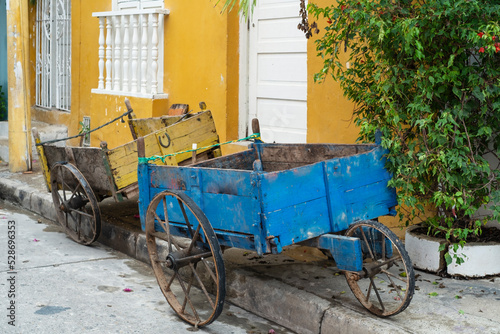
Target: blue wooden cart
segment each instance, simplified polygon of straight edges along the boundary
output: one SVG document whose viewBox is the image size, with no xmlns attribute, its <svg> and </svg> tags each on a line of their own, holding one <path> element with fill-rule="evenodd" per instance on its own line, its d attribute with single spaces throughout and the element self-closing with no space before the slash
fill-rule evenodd
<svg viewBox="0 0 500 334">
<path fill-rule="evenodd" d="M 299 244 L 317 247 L 332 256 L 338 268 L 344 271 L 349 286 L 361 304 L 374 314 L 383 317 L 397 314 L 408 306 L 413 295 L 415 282 L 412 265 L 401 241 L 386 227 L 377 221 L 377 216 L 394 215 L 397 203 L 395 190 L 386 186 L 391 176 L 384 168 L 384 150 L 376 144 L 344 145 L 330 144 L 266 144 L 257 140 L 246 151 L 183 167 L 151 165 L 138 144 L 139 159 L 138 174 L 140 198 L 139 204 L 142 227 L 146 234 L 148 251 L 160 287 L 168 302 L 181 318 L 195 326 L 207 325 L 217 318 L 222 310 L 225 294 L 225 275 L 222 252 L 226 247 L 235 247 L 254 251 L 258 254 L 280 253 L 285 246 Z"/>
</svg>

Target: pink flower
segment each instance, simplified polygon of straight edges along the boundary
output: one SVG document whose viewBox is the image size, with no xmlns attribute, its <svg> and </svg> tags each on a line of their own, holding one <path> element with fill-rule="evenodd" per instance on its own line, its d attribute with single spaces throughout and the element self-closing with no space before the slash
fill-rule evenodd
<svg viewBox="0 0 500 334">
<path fill-rule="evenodd" d="M 484 53 L 485 51 L 484 47 L 481 47 L 478 52 L 480 53 Z"/>
<path fill-rule="evenodd" d="M 39 240 L 35 238 L 35 239 L 32 240 L 35 242 L 39 242 Z"/>
<path fill-rule="evenodd" d="M 124 288 L 123 291 L 126 292 L 132 292 L 133 290 L 129 288 Z"/>
</svg>

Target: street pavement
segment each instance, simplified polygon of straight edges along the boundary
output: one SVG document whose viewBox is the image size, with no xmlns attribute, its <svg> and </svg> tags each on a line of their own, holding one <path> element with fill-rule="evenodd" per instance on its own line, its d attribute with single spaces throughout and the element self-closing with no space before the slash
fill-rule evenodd
<svg viewBox="0 0 500 334">
<path fill-rule="evenodd" d="M 227 301 L 242 308 L 301 334 L 362 333 L 487 333 L 500 333 L 500 277 L 490 277 L 471 280 L 446 278 L 416 270 L 416 289 L 411 303 L 407 309 L 398 315 L 383 319 L 372 315 L 362 307 L 351 292 L 344 278 L 331 261 L 327 260 L 319 251 L 306 247 L 293 246 L 284 249 L 282 254 L 257 257 L 255 253 L 237 249 L 228 249 L 225 254 Z M 144 237 L 137 214 L 137 204 L 134 200 L 116 203 L 108 199 L 99 204 L 103 217 L 103 227 L 99 242 L 145 263 L 149 261 Z M 51 195 L 46 190 L 39 167 L 35 162 L 32 174 L 9 173 L 6 166 L 0 166 L 0 197 L 38 214 L 50 220 L 55 220 Z M 225 333 L 217 328 L 220 318 L 206 329 L 215 333 Z M 131 317 L 139 310 L 154 305 L 152 300 L 152 304 L 134 305 Z M 93 308 L 98 301 L 94 291 L 85 293 L 86 298 L 94 300 Z M 118 287 L 125 285 L 118 275 L 118 283 L 99 285 Z M 155 302 L 162 300 L 161 292 L 156 288 Z M 111 276 L 106 271 L 101 270 L 102 277 Z M 63 235 L 57 233 L 59 238 L 68 239 Z M 81 252 L 79 245 L 74 254 Z M 74 252 L 64 251 L 69 256 Z"/>
<path fill-rule="evenodd" d="M 153 273 L 149 266 L 101 244 L 96 243 L 89 247 L 80 245 L 67 238 L 62 228 L 0 201 L 0 258 L 0 306 L 1 312 L 0 333 L 192 333 L 194 328 L 180 320 L 171 309 L 161 293 Z M 232 305 L 226 304 L 224 311 L 217 321 L 210 326 L 198 330 L 199 333 L 268 333 L 271 329 L 278 333 L 292 333 L 286 329 Z"/>
</svg>

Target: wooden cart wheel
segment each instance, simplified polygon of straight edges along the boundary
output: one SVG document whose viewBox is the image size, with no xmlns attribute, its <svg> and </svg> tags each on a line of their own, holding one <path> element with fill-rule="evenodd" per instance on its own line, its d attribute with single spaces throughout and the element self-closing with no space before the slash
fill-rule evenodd
<svg viewBox="0 0 500 334">
<path fill-rule="evenodd" d="M 149 205 L 146 214 L 146 224 L 145 228 L 148 251 L 153 269 L 159 285 L 169 304 L 180 317 L 185 321 L 196 327 L 200 327 L 212 323 L 222 312 L 225 295 L 225 272 L 221 249 L 214 231 L 207 218 L 201 210 L 188 196 L 183 193 L 172 191 L 163 191 L 155 196 Z M 187 232 L 187 238 L 174 237 L 172 231 L 180 227 Z"/>
<path fill-rule="evenodd" d="M 402 243 L 396 235 L 385 226 L 375 221 L 361 221 L 350 226 L 346 232 L 346 236 L 357 237 L 361 241 L 363 257 L 363 273 L 345 272 L 346 279 L 353 293 L 364 307 L 377 316 L 386 317 L 400 313 L 408 306 L 413 296 L 415 285 L 414 271 L 409 257 Z"/>
<path fill-rule="evenodd" d="M 56 212 L 56 219 L 59 224 L 64 227 L 68 236 L 77 242 L 84 245 L 88 245 L 94 242 L 99 237 L 101 228 L 101 221 L 100 210 L 95 196 L 87 181 L 80 171 L 72 164 L 65 162 L 53 164 L 50 175 L 51 181 L 52 196 Z"/>
</svg>

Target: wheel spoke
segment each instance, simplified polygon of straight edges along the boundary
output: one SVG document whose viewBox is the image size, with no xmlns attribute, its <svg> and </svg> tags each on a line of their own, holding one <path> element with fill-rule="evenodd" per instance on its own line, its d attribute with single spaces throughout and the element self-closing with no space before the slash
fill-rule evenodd
<svg viewBox="0 0 500 334">
<path fill-rule="evenodd" d="M 193 273 L 196 278 L 197 281 L 212 307 L 213 308 L 215 308 L 215 306 L 206 289 L 202 281 L 196 272 L 196 270 L 191 262 L 189 265 L 191 268 Z"/>
<path fill-rule="evenodd" d="M 219 244 L 215 233 L 206 217 L 191 199 L 181 192 L 167 190 L 154 196 L 146 212 L 146 233 L 148 250 L 153 269 L 165 297 L 176 313 L 185 321 L 196 327 L 204 326 L 215 320 L 222 312 L 225 293 L 225 273 Z M 174 217 L 169 210 L 177 210 L 176 215 L 182 215 L 185 220 L 186 231 L 190 238 L 179 238 L 175 236 L 179 231 L 169 224 L 168 217 Z M 156 238 L 170 243 L 168 253 L 173 255 L 167 261 L 160 260 L 158 255 L 159 249 L 156 243 Z M 156 222 L 163 222 L 158 215 L 161 209 L 165 215 L 165 232 L 158 232 L 153 228 Z M 167 204 L 176 199 L 179 205 L 171 206 Z M 213 260 L 213 264 L 208 263 L 207 259 Z M 167 254 L 166 249 L 161 250 Z M 216 267 L 211 270 L 211 265 Z M 215 291 L 210 290 L 213 286 Z"/>
<path fill-rule="evenodd" d="M 395 278 L 407 284 L 408 282 L 408 280 L 403 278 L 398 275 L 396 275 L 386 270 L 382 270 L 382 272 L 383 272 L 387 275 Z"/>
<path fill-rule="evenodd" d="M 191 300 L 188 295 L 183 281 L 179 275 L 178 272 L 175 272 L 175 275 L 184 293 L 185 300 L 186 299 L 187 299 L 190 306 L 193 312 L 193 313 L 197 320 L 197 322 L 200 322 L 200 318 Z"/>
<path fill-rule="evenodd" d="M 385 250 L 386 244 L 386 240 L 385 236 L 382 235 L 382 255 L 381 259 L 384 260 L 385 260 L 386 252 L 386 248 Z"/>
<path fill-rule="evenodd" d="M 183 203 L 179 198 L 178 201 L 178 202 L 182 212 L 184 218 L 187 226 L 190 233 L 191 237 L 193 237 L 193 232 L 192 227 L 190 223 Z"/>
<path fill-rule="evenodd" d="M 93 215 L 86 212 L 75 209 L 70 209 L 71 212 L 74 212 L 80 215 L 81 216 L 85 216 L 91 218 L 95 217 Z"/>
<path fill-rule="evenodd" d="M 64 201 L 66 201 L 66 189 L 65 185 L 66 185 L 64 177 L 64 170 L 61 166 L 60 170 L 61 176 L 61 189 L 62 187 Z"/>
<path fill-rule="evenodd" d="M 392 287 L 394 288 L 397 293 L 399 297 L 402 297 L 400 293 L 400 290 L 399 290 L 397 285 L 394 282 L 391 277 L 392 276 L 387 273 L 388 272 L 383 271 L 385 274 L 386 272 L 387 278 L 388 278 L 390 282 Z"/>
<path fill-rule="evenodd" d="M 176 276 L 175 272 L 170 279 L 170 280 L 167 284 L 166 286 L 166 290 L 169 291 L 170 289 L 170 287 L 176 277 Z"/>
<path fill-rule="evenodd" d="M 52 196 L 56 212 L 56 218 L 59 224 L 65 228 L 67 233 L 70 238 L 79 243 L 87 245 L 93 242 L 99 237 L 100 229 L 100 213 L 95 196 L 85 178 L 77 168 L 70 164 L 55 164 L 51 170 Z"/>
<path fill-rule="evenodd" d="M 384 310 L 385 312 L 385 307 L 383 303 L 378 290 L 374 282 L 372 277 L 370 277 L 371 284 L 373 287 L 373 289 L 381 306 L 383 312 Z"/>
<path fill-rule="evenodd" d="M 374 255 L 371 248 L 370 243 L 369 243 L 362 227 L 360 227 L 361 234 L 368 250 L 370 255 L 371 259 L 375 261 L 377 259 L 374 256 Z"/>
<path fill-rule="evenodd" d="M 402 243 L 390 229 L 376 221 L 362 221 L 351 224 L 345 236 L 356 237 L 362 242 L 363 268 L 364 275 L 346 272 L 345 276 L 352 291 L 361 304 L 377 316 L 386 317 L 400 313 L 408 306 L 413 296 L 415 284 L 414 274 L 410 259 Z M 403 278 L 399 272 L 401 265 L 406 270 Z"/>
<path fill-rule="evenodd" d="M 204 264 L 207 269 L 207 270 L 215 283 L 217 282 L 216 276 L 215 275 L 212 270 L 208 264 L 205 259 L 202 258 L 201 260 L 203 264 Z"/>
<path fill-rule="evenodd" d="M 75 195 L 78 191 L 78 189 L 82 187 L 80 183 L 78 183 L 77 187 L 73 190 L 71 195 L 69 199 L 69 201 L 75 197 Z M 83 191 L 83 188 L 82 189 Z"/>
<path fill-rule="evenodd" d="M 194 270 L 192 270 L 189 282 L 187 289 L 187 294 L 189 295 L 192 285 L 194 278 Z M 184 298 L 184 300 L 181 309 L 181 311 L 183 314 L 187 303 L 187 298 Z"/>
<path fill-rule="evenodd" d="M 187 254 L 188 256 L 191 252 L 193 248 L 195 243 L 199 236 L 199 233 L 201 225 L 199 223 L 194 234 L 191 240 L 191 242 L 187 250 Z"/>
<path fill-rule="evenodd" d="M 164 228 L 168 236 L 169 236 L 168 239 L 167 244 L 168 242 L 168 252 L 171 253 L 172 251 L 172 243 L 170 231 L 170 225 L 168 216 L 168 212 L 166 202 L 166 197 L 163 197 L 163 206 L 164 210 L 165 222 L 166 228 Z"/>
</svg>

